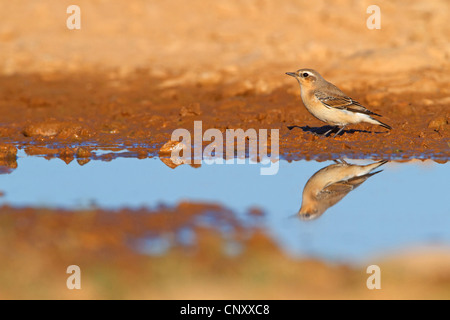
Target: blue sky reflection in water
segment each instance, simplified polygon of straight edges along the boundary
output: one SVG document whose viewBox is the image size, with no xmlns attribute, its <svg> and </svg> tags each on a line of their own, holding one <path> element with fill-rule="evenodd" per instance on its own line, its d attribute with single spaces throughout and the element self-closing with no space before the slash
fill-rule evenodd
<svg viewBox="0 0 450 320">
<path fill-rule="evenodd" d="M 383 171 L 371 177 L 316 219 L 312 221 L 302 221 L 295 217 L 301 205 L 303 187 L 315 172 L 335 162 L 297 161 L 293 162 L 281 161 L 278 174 L 271 176 L 260 176 L 260 164 L 206 165 L 196 169 L 184 164 L 172 170 L 156 158 L 149 159 L 119 158 L 110 162 L 92 161 L 81 167 L 75 160 L 68 165 L 59 159 L 46 160 L 40 157 L 28 157 L 20 153 L 18 168 L 11 173 L 0 176 L 0 189 L 5 195 L 0 199 L 0 203 L 14 206 L 57 207 L 76 209 L 88 207 L 93 204 L 105 208 L 114 209 L 123 207 L 136 208 L 144 206 L 153 208 L 160 204 L 175 205 L 182 200 L 219 203 L 232 210 L 244 219 L 249 208 L 257 207 L 266 212 L 262 222 L 266 230 L 285 251 L 293 255 L 306 255 L 334 261 L 349 262 L 361 262 L 378 255 L 414 246 L 439 245 L 450 246 L 450 207 L 448 198 L 450 166 L 432 161 L 390 162 L 380 167 Z M 346 160 L 351 163 L 366 164 L 371 160 Z"/>
</svg>

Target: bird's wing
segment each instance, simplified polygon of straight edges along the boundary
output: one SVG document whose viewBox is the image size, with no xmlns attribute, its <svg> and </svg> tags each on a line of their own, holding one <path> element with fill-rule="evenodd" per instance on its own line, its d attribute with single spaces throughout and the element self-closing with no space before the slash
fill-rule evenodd
<svg viewBox="0 0 450 320">
<path fill-rule="evenodd" d="M 380 115 L 370 111 L 358 102 L 349 97 L 345 96 L 331 96 L 326 94 L 322 92 L 313 93 L 317 99 L 328 108 L 333 108 L 345 110 L 371 115 L 375 115 L 380 116 Z"/>
<path fill-rule="evenodd" d="M 368 179 L 370 177 L 380 172 L 382 170 L 370 173 L 360 176 L 356 176 L 351 178 L 347 180 L 343 180 L 332 183 L 324 187 L 317 195 L 317 200 L 325 205 L 329 207 L 335 204 L 345 197 L 349 192 L 355 189 Z"/>
<path fill-rule="evenodd" d="M 334 205 L 344 198 L 350 191 L 354 190 L 358 187 L 365 181 L 372 176 L 380 172 L 382 170 L 370 173 L 360 176 L 356 176 L 347 180 L 343 180 L 332 183 L 326 186 L 317 194 L 317 200 L 328 207 L 330 207 Z"/>
<path fill-rule="evenodd" d="M 342 199 L 351 191 L 355 188 L 352 185 L 344 181 L 339 181 L 328 186 L 323 189 L 318 193 L 316 198 L 320 204 L 327 208 L 328 208 L 334 205 Z"/>
</svg>

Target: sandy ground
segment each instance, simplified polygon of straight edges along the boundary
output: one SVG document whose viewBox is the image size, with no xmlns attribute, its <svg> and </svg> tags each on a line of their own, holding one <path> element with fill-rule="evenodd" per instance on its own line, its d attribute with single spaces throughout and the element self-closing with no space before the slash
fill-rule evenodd
<svg viewBox="0 0 450 320">
<path fill-rule="evenodd" d="M 191 129 L 195 120 L 202 120 L 204 129 L 280 129 L 280 154 L 287 160 L 373 157 L 395 159 L 430 158 L 440 162 L 448 162 L 450 155 L 449 123 L 450 119 L 450 27 L 448 23 L 449 2 L 444 0 L 404 2 L 378 1 L 381 11 L 381 30 L 369 30 L 366 26 L 368 1 L 292 1 L 236 0 L 228 1 L 172 0 L 161 2 L 138 0 L 112 3 L 100 0 L 76 1 L 81 9 L 81 30 L 68 30 L 66 25 L 68 1 L 0 0 L 0 161 L 2 174 L 15 169 L 17 148 L 24 149 L 27 154 L 61 158 L 68 163 L 76 159 L 81 165 L 94 158 L 92 151 L 97 145 L 118 151 L 127 148 L 132 156 L 143 158 L 157 156 L 161 146 L 169 141 L 173 130 L 179 128 Z M 388 285 L 378 292 L 367 291 L 365 270 L 324 264 L 318 261 L 297 261 L 284 256 L 265 235 L 255 231 L 248 242 L 249 254 L 235 259 L 216 254 L 218 240 L 206 230 L 198 252 L 187 259 L 179 249 L 159 259 L 133 254 L 124 248 L 122 224 L 112 224 L 117 233 L 97 232 L 102 223 L 90 224 L 108 218 L 106 213 L 70 214 L 64 217 L 51 211 L 41 215 L 41 209 L 13 209 L 4 207 L 0 211 L 2 234 L 0 249 L 1 261 L 12 261 L 2 265 L 0 297 L 179 298 L 449 298 L 448 254 L 435 253 L 386 261 Z M 305 67 L 313 68 L 372 111 L 383 115 L 382 121 L 394 127 L 391 131 L 364 125 L 353 126 L 334 139 L 317 135 L 324 125 L 309 114 L 301 103 L 298 84 L 284 73 Z M 72 293 L 60 288 L 64 272 L 54 277 L 73 255 L 85 260 L 90 283 L 81 293 Z M 216 286 L 217 274 L 227 273 L 227 280 Z M 147 286 L 134 274 L 139 274 L 156 286 Z M 318 277 L 302 277 L 301 268 Z M 126 226 L 137 222 L 124 214 Z M 190 210 L 198 215 L 203 210 L 201 206 Z M 100 257 L 97 263 L 89 264 L 91 257 Z M 174 269 L 182 259 L 186 267 Z M 59 238 L 60 245 L 46 240 Z M 182 216 L 187 210 L 174 208 Z M 424 263 L 424 267 L 415 267 L 415 263 Z"/>
<path fill-rule="evenodd" d="M 112 4 L 102 1 L 80 1 L 82 24 L 80 30 L 68 30 L 66 24 L 68 2 L 4 1 L 1 14 L 0 43 L 0 112 L 2 116 L 2 141 L 27 144 L 36 140 L 45 144 L 70 140 L 103 144 L 125 141 L 153 146 L 166 143 L 175 128 L 191 128 L 194 120 L 202 120 L 204 129 L 215 127 L 223 131 L 227 128 L 275 128 L 280 130 L 280 153 L 287 158 L 329 158 L 339 153 L 359 157 L 375 154 L 383 158 L 418 157 L 447 159 L 450 153 L 449 136 L 449 27 L 446 22 L 449 5 L 446 1 L 419 2 L 415 1 L 399 6 L 386 1 L 379 4 L 382 16 L 381 30 L 369 30 L 366 26 L 368 2 L 337 1 L 333 2 L 249 1 L 231 1 L 215 3 L 192 1 L 187 4 L 175 0 L 153 5 L 143 0 Z M 394 128 L 391 132 L 365 124 L 351 127 L 335 140 L 315 136 L 325 124 L 314 118 L 303 107 L 296 82 L 284 73 L 301 67 L 315 68 L 349 95 L 383 116 L 383 120 Z"/>
</svg>

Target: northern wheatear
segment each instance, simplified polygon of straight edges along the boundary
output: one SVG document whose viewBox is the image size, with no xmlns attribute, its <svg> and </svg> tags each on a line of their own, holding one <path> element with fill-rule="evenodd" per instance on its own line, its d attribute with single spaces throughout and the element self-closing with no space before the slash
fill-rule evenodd
<svg viewBox="0 0 450 320">
<path fill-rule="evenodd" d="M 381 126 L 391 130 L 390 126 L 371 117 L 373 115 L 382 116 L 370 111 L 358 102 L 347 96 L 337 87 L 323 78 L 318 72 L 312 69 L 300 69 L 295 72 L 287 72 L 286 74 L 295 78 L 300 85 L 301 91 L 301 98 L 307 110 L 315 117 L 322 121 L 335 126 L 335 127 L 324 134 L 325 136 L 333 130 L 340 128 L 333 137 L 336 137 L 348 124 L 356 124 L 361 122 L 365 122 Z"/>
<path fill-rule="evenodd" d="M 336 163 L 323 168 L 315 173 L 307 182 L 303 190 L 301 207 L 298 213 L 302 220 L 311 220 L 319 217 L 330 207 L 336 204 L 342 199 L 351 191 L 358 187 L 370 177 L 382 171 L 373 171 L 388 161 L 384 160 L 366 165 L 353 165 L 341 160 L 341 162 L 335 161 Z"/>
</svg>

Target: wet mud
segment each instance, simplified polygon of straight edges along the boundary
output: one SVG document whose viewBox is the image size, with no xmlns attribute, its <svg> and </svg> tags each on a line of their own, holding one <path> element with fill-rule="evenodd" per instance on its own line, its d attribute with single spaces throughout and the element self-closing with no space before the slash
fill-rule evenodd
<svg viewBox="0 0 450 320">
<path fill-rule="evenodd" d="M 188 129 L 193 137 L 194 121 L 201 121 L 203 132 L 210 128 L 217 128 L 225 135 L 227 129 L 278 129 L 280 138 L 280 156 L 288 160 L 311 159 L 327 160 L 342 157 L 362 158 L 373 157 L 398 160 L 415 158 L 445 160 L 450 157 L 449 103 L 445 98 L 445 93 L 425 94 L 421 93 L 391 94 L 372 96 L 367 89 L 354 92 L 353 96 L 375 112 L 383 115 L 382 119 L 394 128 L 390 131 L 380 127 L 362 124 L 350 126 L 336 137 L 321 135 L 331 127 L 315 119 L 304 107 L 297 89 L 285 85 L 269 93 L 256 93 L 251 89 L 243 89 L 230 92 L 228 86 L 204 85 L 160 89 L 164 80 L 151 77 L 143 70 L 121 80 L 112 80 L 105 75 L 88 74 L 33 76 L 16 75 L 0 78 L 0 111 L 3 123 L 0 133 L 0 142 L 7 148 L 23 148 L 27 154 L 61 158 L 65 160 L 90 158 L 91 149 L 96 147 L 109 148 L 119 151 L 126 149 L 141 158 L 157 156 L 161 147 L 170 140 L 174 130 L 180 128 Z"/>
</svg>

